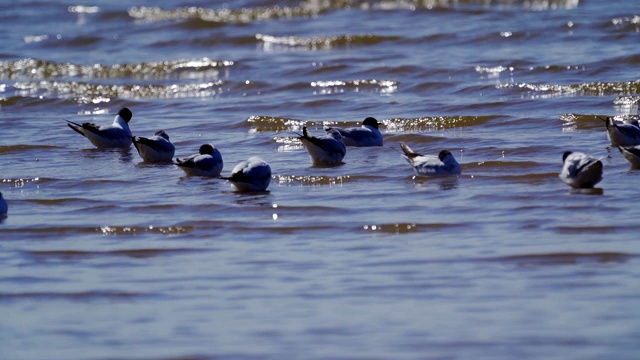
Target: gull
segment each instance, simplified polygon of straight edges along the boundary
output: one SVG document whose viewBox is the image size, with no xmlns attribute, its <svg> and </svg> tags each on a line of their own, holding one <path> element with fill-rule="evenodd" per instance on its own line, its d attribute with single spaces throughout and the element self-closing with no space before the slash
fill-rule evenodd
<svg viewBox="0 0 640 360">
<path fill-rule="evenodd" d="M 444 175 L 457 175 L 461 174 L 461 167 L 449 150 L 441 150 L 438 156 L 430 155 L 422 155 L 415 152 L 402 141 L 400 145 L 404 153 L 403 156 L 412 167 L 417 175 L 435 176 Z"/>
<path fill-rule="evenodd" d="M 199 149 L 199 153 L 182 159 L 176 158 L 176 163 L 187 175 L 200 176 L 210 176 L 212 177 L 219 176 L 223 167 L 223 161 L 219 150 L 210 144 L 203 144 Z"/>
<path fill-rule="evenodd" d="M 8 205 L 6 201 L 1 192 L 0 193 L 0 215 L 3 215 L 7 213 L 8 211 Z"/>
<path fill-rule="evenodd" d="M 640 146 L 619 146 L 618 148 L 627 161 L 630 163 L 632 167 L 636 169 L 640 169 Z"/>
<path fill-rule="evenodd" d="M 567 151 L 563 155 L 563 167 L 559 175 L 562 181 L 573 188 L 592 188 L 602 179 L 603 165 L 601 161 L 583 153 Z"/>
<path fill-rule="evenodd" d="M 379 130 L 380 123 L 373 117 L 367 117 L 363 122 L 362 127 L 351 127 L 347 128 L 331 127 L 327 127 L 326 130 L 335 129 L 341 134 L 342 140 L 346 146 L 364 147 L 375 146 L 383 146 L 383 137 Z"/>
<path fill-rule="evenodd" d="M 238 192 L 262 192 L 266 190 L 270 183 L 271 179 L 271 169 L 268 163 L 267 163 L 259 157 L 253 156 L 235 166 L 230 177 L 222 177 L 225 179 L 230 181 Z"/>
<path fill-rule="evenodd" d="M 608 138 L 610 141 L 612 146 L 631 146 L 640 145 L 640 128 L 637 121 L 619 123 L 615 122 L 613 117 L 608 117 L 604 118 L 597 116 L 605 122 Z"/>
<path fill-rule="evenodd" d="M 306 126 L 303 126 L 303 135 L 299 136 L 299 138 L 307 150 L 314 165 L 336 165 L 341 164 L 346 152 L 346 147 L 342 140 L 340 132 L 334 129 L 329 129 L 326 134 L 318 137 L 312 136 L 310 135 Z"/>
<path fill-rule="evenodd" d="M 69 127 L 80 134 L 84 136 L 94 145 L 98 148 L 129 148 L 132 142 L 132 134 L 128 124 L 132 117 L 132 112 L 127 108 L 122 108 L 115 117 L 112 125 L 98 125 L 88 122 L 80 124 L 67 120 Z"/>
<path fill-rule="evenodd" d="M 153 137 L 148 138 L 136 136 L 133 137 L 133 143 L 139 154 L 145 162 L 154 162 L 163 163 L 172 162 L 175 151 L 175 146 L 170 142 L 168 134 L 163 130 L 158 130 Z"/>
</svg>

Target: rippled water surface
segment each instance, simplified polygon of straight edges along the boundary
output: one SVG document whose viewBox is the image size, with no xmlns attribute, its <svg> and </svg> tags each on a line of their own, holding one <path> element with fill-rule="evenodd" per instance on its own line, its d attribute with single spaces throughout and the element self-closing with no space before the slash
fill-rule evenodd
<svg viewBox="0 0 640 360">
<path fill-rule="evenodd" d="M 9 213 L 0 223 L 0 359 L 516 359 L 636 359 L 640 351 L 640 227 L 637 214 L 640 176 L 608 141 L 601 115 L 615 116 L 619 120 L 638 119 L 640 11 L 635 1 L 576 0 L 490 1 L 357 1 L 234 1 L 223 5 L 208 1 L 64 1 L 20 0 L 0 4 L 0 190 L 9 203 Z M 274 174 L 268 193 L 239 194 L 223 179 L 188 177 L 174 165 L 144 164 L 133 147 L 128 150 L 98 150 L 65 125 L 65 120 L 106 124 L 125 105 L 133 111 L 133 135 L 150 136 L 160 128 L 168 131 L 179 158 L 192 154 L 204 143 L 216 144 L 223 155 L 227 177 L 236 163 L 257 154 L 270 163 Z M 380 120 L 385 145 L 377 148 L 349 148 L 341 167 L 313 167 L 297 136 L 305 124 L 313 134 L 321 135 L 323 126 L 357 126 L 368 115 Z M 558 179 L 564 150 L 581 151 L 603 159 L 604 178 L 595 191 L 574 192 Z M 460 177 L 419 178 L 400 155 L 400 140 L 429 155 L 448 148 L 463 166 Z"/>
</svg>

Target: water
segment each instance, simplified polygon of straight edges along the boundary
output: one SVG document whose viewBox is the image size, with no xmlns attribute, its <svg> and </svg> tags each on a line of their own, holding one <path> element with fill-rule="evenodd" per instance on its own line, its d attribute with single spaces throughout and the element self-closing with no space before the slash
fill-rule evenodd
<svg viewBox="0 0 640 360">
<path fill-rule="evenodd" d="M 634 1 L 241 1 L 218 5 L 207 2 L 143 1 L 117 2 L 17 1 L 0 5 L 3 28 L 0 38 L 0 190 L 9 202 L 9 213 L 0 225 L 0 357 L 4 359 L 221 359 L 286 358 L 571 359 L 636 358 L 640 352 L 638 204 L 638 171 L 633 171 L 615 148 L 611 152 L 602 121 L 593 115 L 638 116 L 640 14 Z M 133 148 L 128 151 L 99 151 L 65 125 L 65 121 L 108 123 L 123 105 L 133 110 L 132 131 L 143 137 L 165 128 L 182 158 L 209 141 L 222 151 L 227 176 L 235 164 L 255 154 L 270 162 L 274 174 L 268 194 L 236 194 L 225 180 L 187 177 L 176 166 L 143 164 Z M 314 168 L 296 136 L 304 123 L 318 135 L 324 125 L 354 126 L 370 115 L 382 122 L 384 148 L 349 148 L 343 166 Z M 557 177 L 565 150 L 583 151 L 603 159 L 605 170 L 598 192 L 573 193 Z M 463 174 L 458 178 L 417 179 L 400 155 L 400 140 L 420 152 L 435 154 L 446 147 L 462 162 Z"/>
</svg>

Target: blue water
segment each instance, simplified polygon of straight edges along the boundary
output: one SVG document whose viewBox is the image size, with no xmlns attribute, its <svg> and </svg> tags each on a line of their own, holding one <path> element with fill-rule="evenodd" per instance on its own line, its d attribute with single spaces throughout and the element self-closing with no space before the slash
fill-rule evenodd
<svg viewBox="0 0 640 360">
<path fill-rule="evenodd" d="M 401 359 L 635 359 L 640 351 L 640 318 L 637 311 L 640 268 L 637 213 L 639 175 L 610 143 L 599 115 L 624 120 L 638 119 L 640 13 L 634 1 L 243 1 L 225 3 L 160 1 L 79 3 L 60 1 L 16 1 L 0 5 L 0 190 L 10 206 L 0 223 L 0 359 Z M 148 136 L 164 128 L 175 144 L 177 158 L 193 154 L 205 142 L 219 147 L 225 161 L 224 176 L 240 161 L 257 154 L 270 163 L 274 173 L 268 193 L 239 194 L 224 179 L 189 177 L 175 165 L 145 164 L 135 150 L 98 150 L 65 125 L 65 120 L 109 124 L 121 106 L 133 110 L 133 135 Z M 348 148 L 344 166 L 314 167 L 297 137 L 305 124 L 318 136 L 325 126 L 357 126 L 367 115 L 379 119 L 385 143 L 381 148 Z M 558 177 L 566 150 L 581 151 L 602 159 L 605 175 L 595 191 L 573 192 Z M 429 155 L 448 148 L 463 166 L 461 177 L 418 178 L 400 155 L 400 140 Z"/>
</svg>

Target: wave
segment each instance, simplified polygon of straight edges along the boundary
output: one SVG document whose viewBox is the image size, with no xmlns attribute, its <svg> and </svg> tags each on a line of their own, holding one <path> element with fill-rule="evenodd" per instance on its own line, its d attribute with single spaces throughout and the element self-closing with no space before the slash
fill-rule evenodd
<svg viewBox="0 0 640 360">
<path fill-rule="evenodd" d="M 321 185 L 343 185 L 343 184 L 361 181 L 370 181 L 385 178 L 382 176 L 351 175 L 337 176 L 323 176 L 325 175 L 318 176 L 308 175 L 304 176 L 300 175 L 276 175 L 273 180 L 282 185 L 310 185 L 314 186 Z"/>
<path fill-rule="evenodd" d="M 0 236 L 8 238 L 9 235 L 29 236 L 34 238 L 43 237 L 49 237 L 59 235 L 63 235 L 68 236 L 72 234 L 93 234 L 98 233 L 107 236 L 134 236 L 146 233 L 169 235 L 190 233 L 194 230 L 193 226 L 186 225 L 166 226 L 109 226 L 105 225 L 100 227 L 88 226 L 54 226 L 38 228 L 0 228 Z"/>
<path fill-rule="evenodd" d="M 89 300 L 119 300 L 124 299 L 146 297 L 151 295 L 147 293 L 128 292 L 120 291 L 90 291 L 68 292 L 56 291 L 46 292 L 24 292 L 10 293 L 0 292 L 0 300 L 15 299 L 58 299 L 84 301 Z"/>
<path fill-rule="evenodd" d="M 582 130 L 593 129 L 604 131 L 605 127 L 604 120 L 608 115 L 586 114 L 568 113 L 560 115 L 560 119 L 563 123 L 563 128 L 573 130 L 578 129 Z M 631 115 L 627 115 L 625 116 L 616 116 L 615 119 L 620 121 L 627 122 L 634 120 L 640 120 L 640 117 Z M 613 103 L 616 103 L 615 99 Z"/>
<path fill-rule="evenodd" d="M 306 0 L 303 5 L 325 11 L 329 9 L 344 9 L 359 8 L 365 10 L 379 10 L 383 11 L 404 10 L 437 10 L 444 9 L 467 10 L 463 8 L 478 8 L 481 14 L 488 7 L 521 7 L 536 10 L 563 9 L 572 9 L 577 8 L 579 4 L 579 0 L 534 0 L 524 1 L 502 0 L 417 0 L 413 1 L 399 0 L 390 0 L 377 2 L 373 2 L 369 0 L 326 0 L 322 1 L 312 0 Z"/>
<path fill-rule="evenodd" d="M 535 254 L 514 255 L 483 259 L 485 261 L 512 262 L 522 266 L 545 265 L 560 265 L 586 263 L 584 262 L 593 263 L 624 262 L 631 258 L 639 256 L 633 254 L 617 252 L 597 252 L 589 253 L 567 252 L 561 252 L 557 253 Z"/>
<path fill-rule="evenodd" d="M 502 84 L 495 86 L 499 89 L 510 89 L 535 92 L 551 93 L 557 95 L 568 96 L 572 95 L 577 96 L 583 95 L 592 96 L 627 95 L 631 95 L 640 93 L 640 80 L 633 80 L 625 82 L 599 82 L 576 84 L 561 85 L 557 84 L 532 84 L 528 83 Z"/>
<path fill-rule="evenodd" d="M 8 146 L 0 145 L 0 154 L 9 154 L 22 153 L 32 151 L 38 151 L 55 149 L 61 147 L 50 145 L 41 145 L 19 144 L 9 145 Z"/>
<path fill-rule="evenodd" d="M 361 226 L 360 229 L 366 231 L 377 231 L 390 234 L 401 234 L 421 232 L 428 232 L 432 231 L 437 232 L 445 230 L 468 226 L 468 224 L 462 223 L 388 223 L 365 225 Z"/>
<path fill-rule="evenodd" d="M 356 92 L 371 91 L 383 93 L 392 93 L 396 92 L 399 84 L 397 81 L 391 80 L 365 79 L 360 80 L 346 80 L 348 81 L 340 80 L 318 81 L 311 82 L 310 84 L 312 88 L 316 88 L 318 90 L 314 90 L 314 94 L 327 94 L 340 93 L 349 90 Z"/>
<path fill-rule="evenodd" d="M 415 118 L 394 118 L 385 120 L 381 120 L 389 132 L 425 131 L 433 131 L 482 125 L 501 117 L 496 115 L 489 115 L 487 116 L 431 116 Z"/>
<path fill-rule="evenodd" d="M 640 32 L 640 15 L 634 15 L 632 16 L 616 17 L 607 22 L 607 25 L 611 27 L 615 30 L 618 31 L 631 32 L 635 33 Z"/>
<path fill-rule="evenodd" d="M 128 11 L 129 16 L 135 19 L 147 22 L 154 22 L 176 20 L 184 20 L 195 19 L 203 21 L 202 25 L 209 23 L 242 24 L 257 21 L 292 18 L 297 17 L 311 17 L 319 15 L 320 11 L 307 7 L 298 7 L 274 6 L 272 7 L 264 7 L 233 9 L 229 8 L 214 9 L 199 7 L 185 7 L 169 10 L 165 10 L 158 7 L 131 7 Z"/>
<path fill-rule="evenodd" d="M 483 125 L 488 123 L 493 120 L 503 117 L 499 115 L 489 115 L 485 116 L 434 116 L 414 118 L 403 118 L 377 119 L 385 126 L 386 132 L 393 133 L 398 132 L 421 131 L 433 131 Z M 244 123 L 237 125 L 240 127 L 250 126 L 253 131 L 261 132 L 266 131 L 301 131 L 304 124 L 310 127 L 338 126 L 342 127 L 357 126 L 361 125 L 361 121 L 311 121 L 282 117 L 254 115 L 246 119 Z"/>
<path fill-rule="evenodd" d="M 388 41 L 395 41 L 400 39 L 400 37 L 394 36 L 379 36 L 370 34 L 364 35 L 343 35 L 327 36 L 311 37 L 289 36 L 276 36 L 264 34 L 256 34 L 256 39 L 263 42 L 265 48 L 269 49 L 277 46 L 306 48 L 311 50 L 322 49 L 329 49 L 337 47 L 344 47 L 374 45 Z"/>
<path fill-rule="evenodd" d="M 11 79 L 46 79 L 64 77 L 76 77 L 106 79 L 120 79 L 124 78 L 143 79 L 159 79 L 193 77 L 203 78 L 203 74 L 208 77 L 217 76 L 213 70 L 234 66 L 234 61 L 220 60 L 215 60 L 205 57 L 197 59 L 185 59 L 127 64 L 115 64 L 111 65 L 99 64 L 84 65 L 71 63 L 62 63 L 31 58 L 14 61 L 0 61 L 0 78 Z"/>
<path fill-rule="evenodd" d="M 322 1 L 308 0 L 303 2 L 298 6 L 283 6 L 232 8 L 225 7 L 216 9 L 195 6 L 172 9 L 163 9 L 159 7 L 130 7 L 127 12 L 130 17 L 139 21 L 148 22 L 184 21 L 189 23 L 191 28 L 201 28 L 216 27 L 222 24 L 244 24 L 259 21 L 275 20 L 295 18 L 307 18 L 316 17 L 337 10 L 353 9 L 386 11 L 391 10 L 444 10 L 469 11 L 468 7 L 478 8 L 475 13 L 484 13 L 488 6 L 500 7 L 505 6 L 514 6 L 514 2 L 510 0 L 451 0 L 425 0 L 408 2 L 404 0 L 392 0 L 376 3 L 366 0 L 328 0 Z M 541 10 L 561 8 L 568 9 L 576 8 L 580 0 L 532 0 L 516 4 L 516 5 L 537 10 Z"/>
<path fill-rule="evenodd" d="M 146 258 L 168 255 L 179 253 L 198 252 L 207 251 L 202 249 L 182 248 L 146 248 L 142 249 L 127 249 L 121 250 L 99 251 L 65 250 L 45 250 L 27 251 L 26 255 L 38 258 L 40 260 L 55 258 L 66 259 L 70 259 L 102 257 L 117 257 Z"/>
<path fill-rule="evenodd" d="M 243 127 L 247 126 L 251 127 L 253 131 L 261 132 L 266 131 L 270 132 L 281 131 L 301 131 L 303 125 L 312 126 L 318 126 L 323 124 L 296 119 L 280 117 L 257 115 L 252 115 L 243 122 L 240 126 Z"/>
<path fill-rule="evenodd" d="M 638 96 L 620 96 L 615 99 L 614 99 L 613 103 L 616 105 L 627 106 L 636 105 L 640 104 L 640 97 Z"/>
<path fill-rule="evenodd" d="M 43 80 L 34 82 L 16 82 L 12 86 L 22 97 L 46 97 L 71 98 L 78 103 L 83 104 L 103 102 L 109 102 L 112 98 L 135 99 L 166 99 L 212 97 L 220 94 L 225 91 L 222 87 L 225 83 L 221 80 L 202 83 L 163 85 L 126 85 L 96 84 L 84 82 L 52 81 Z"/>
</svg>

